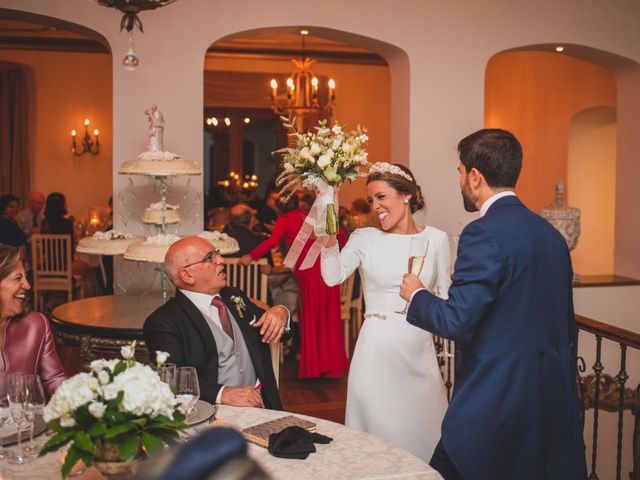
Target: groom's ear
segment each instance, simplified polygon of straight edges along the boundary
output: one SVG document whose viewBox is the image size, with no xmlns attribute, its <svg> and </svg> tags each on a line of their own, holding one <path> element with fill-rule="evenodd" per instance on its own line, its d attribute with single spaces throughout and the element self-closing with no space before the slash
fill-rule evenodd
<svg viewBox="0 0 640 480">
<path fill-rule="evenodd" d="M 469 172 L 468 176 L 470 185 L 473 189 L 477 189 L 481 187 L 482 183 L 485 182 L 484 176 L 483 175 L 477 168 L 473 167 Z"/>
</svg>

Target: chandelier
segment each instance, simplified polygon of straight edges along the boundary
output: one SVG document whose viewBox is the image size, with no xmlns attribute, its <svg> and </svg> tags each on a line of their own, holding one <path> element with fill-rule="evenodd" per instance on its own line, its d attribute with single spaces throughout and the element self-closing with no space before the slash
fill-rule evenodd
<svg viewBox="0 0 640 480">
<path fill-rule="evenodd" d="M 286 80 L 284 95 L 279 93 L 277 80 L 273 78 L 270 83 L 271 91 L 271 108 L 274 113 L 289 117 L 295 117 L 298 130 L 306 130 L 320 118 L 329 118 L 335 105 L 335 89 L 336 85 L 334 79 L 329 79 L 327 83 L 326 100 L 321 103 L 318 79 L 311 69 L 316 60 L 305 56 L 305 37 L 309 34 L 308 30 L 300 30 L 302 45 L 300 59 L 291 59 L 296 68 Z"/>
<path fill-rule="evenodd" d="M 129 48 L 122 62 L 124 66 L 127 70 L 132 71 L 136 69 L 139 63 L 139 58 L 134 51 L 133 34 L 134 27 L 138 28 L 144 34 L 142 23 L 138 15 L 141 11 L 150 10 L 169 5 L 177 0 L 94 0 L 98 5 L 116 9 L 122 12 L 123 16 L 120 23 L 120 31 L 126 29 L 129 34 Z"/>
</svg>

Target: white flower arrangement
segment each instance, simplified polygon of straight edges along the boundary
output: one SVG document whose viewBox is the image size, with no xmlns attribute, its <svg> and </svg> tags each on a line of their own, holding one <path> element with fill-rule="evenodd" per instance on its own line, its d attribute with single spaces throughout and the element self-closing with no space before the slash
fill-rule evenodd
<svg viewBox="0 0 640 480">
<path fill-rule="evenodd" d="M 131 239 L 136 237 L 134 235 L 116 230 L 109 230 L 105 232 L 95 232 L 92 236 L 93 239 L 100 240 L 110 240 Z"/>
<path fill-rule="evenodd" d="M 163 210 L 163 207 L 162 202 L 157 202 L 155 203 L 151 203 L 148 208 L 151 210 L 159 210 L 157 211 Z M 164 209 L 169 210 L 176 210 L 179 208 L 179 204 L 174 205 L 166 203 L 164 206 Z"/>
<path fill-rule="evenodd" d="M 179 155 L 168 151 L 145 151 L 138 156 L 139 160 L 156 161 L 166 161 L 177 160 L 183 158 Z"/>
<path fill-rule="evenodd" d="M 89 373 L 80 373 L 63 382 L 58 388 L 44 410 L 44 418 L 49 428 L 55 435 L 43 446 L 40 456 L 56 450 L 71 442 L 62 471 L 63 478 L 67 476 L 75 463 L 81 459 L 88 467 L 95 459 L 97 441 L 117 446 L 123 461 L 130 461 L 137 456 L 141 444 L 147 453 L 152 453 L 178 438 L 178 431 L 184 429 L 184 416 L 181 412 L 178 400 L 167 384 L 163 382 L 151 366 L 135 362 L 135 342 L 121 348 L 122 359 L 92 361 Z M 169 355 L 164 352 L 157 352 L 157 366 L 162 365 Z"/>
<path fill-rule="evenodd" d="M 164 246 L 170 246 L 181 238 L 180 236 L 169 234 L 160 234 L 156 235 L 147 237 L 143 243 L 147 245 Z"/>
<path fill-rule="evenodd" d="M 338 186 L 346 180 L 354 181 L 357 177 L 367 175 L 359 169 L 369 166 L 365 146 L 368 141 L 366 129 L 359 126 L 355 131 L 347 132 L 336 122 L 333 127 L 329 128 L 326 120 L 321 120 L 315 130 L 310 132 L 300 132 L 295 129 L 293 119 L 282 117 L 284 126 L 293 131 L 288 135 L 296 137 L 296 146 L 282 149 L 275 152 L 281 154 L 283 171 L 277 179 L 277 184 L 281 186 L 281 195 L 288 199 L 300 186 L 310 189 L 318 189 L 323 186 Z M 327 235 L 337 234 L 337 217 L 333 203 L 327 204 L 325 228 Z"/>
</svg>

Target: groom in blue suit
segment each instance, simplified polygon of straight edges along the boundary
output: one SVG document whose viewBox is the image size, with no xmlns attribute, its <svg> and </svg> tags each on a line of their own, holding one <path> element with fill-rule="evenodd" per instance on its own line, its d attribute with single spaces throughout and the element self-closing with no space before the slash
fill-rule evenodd
<svg viewBox="0 0 640 480">
<path fill-rule="evenodd" d="M 413 325 L 456 342 L 455 384 L 451 402 L 443 422 L 441 439 L 430 462 L 447 480 L 542 480 L 584 480 L 587 476 L 574 366 L 576 333 L 572 296 L 572 265 L 565 240 L 548 222 L 526 208 L 513 192 L 522 166 L 522 151 L 518 140 L 509 132 L 497 129 L 484 129 L 465 137 L 458 145 L 460 182 L 465 209 L 471 212 L 480 210 L 481 217 L 467 225 L 460 237 L 454 276 L 447 301 L 426 291 L 417 276 L 406 274 L 401 287 L 401 296 L 410 303 L 406 320 Z"/>
</svg>

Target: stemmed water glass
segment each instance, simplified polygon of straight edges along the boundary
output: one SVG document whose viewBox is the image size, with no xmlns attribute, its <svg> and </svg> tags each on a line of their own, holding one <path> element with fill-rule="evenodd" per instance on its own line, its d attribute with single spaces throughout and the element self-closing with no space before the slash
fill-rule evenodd
<svg viewBox="0 0 640 480">
<path fill-rule="evenodd" d="M 26 462 L 26 456 L 22 444 L 22 431 L 24 426 L 28 425 L 27 416 L 27 398 L 28 394 L 27 385 L 25 374 L 19 373 L 12 373 L 7 376 L 7 385 L 9 405 L 9 410 L 11 418 L 16 426 L 18 439 L 18 448 L 16 454 L 9 460 L 13 463 L 22 464 Z"/>
<path fill-rule="evenodd" d="M 200 394 L 199 384 L 196 369 L 193 367 L 181 367 L 177 369 L 176 390 L 176 397 L 181 406 L 186 416 L 188 417 L 194 413 L 195 407 L 199 398 Z"/>
<path fill-rule="evenodd" d="M 170 363 L 165 363 L 159 367 L 157 372 L 161 380 L 169 385 L 170 388 L 174 393 L 176 390 L 177 367 L 176 364 Z"/>
<path fill-rule="evenodd" d="M 419 276 L 422 270 L 426 257 L 429 245 L 428 240 L 417 237 L 411 237 L 410 240 L 408 266 L 408 273 Z M 394 312 L 406 316 L 409 304 L 407 300 L 404 307 L 401 311 Z"/>
</svg>

